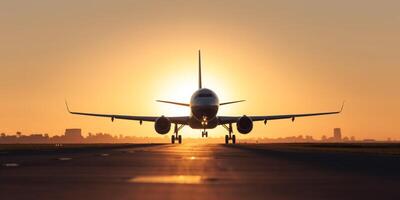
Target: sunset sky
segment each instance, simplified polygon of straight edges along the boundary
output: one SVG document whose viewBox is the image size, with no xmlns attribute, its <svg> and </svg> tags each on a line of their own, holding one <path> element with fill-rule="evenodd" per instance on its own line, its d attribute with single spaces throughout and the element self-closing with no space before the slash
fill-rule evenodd
<svg viewBox="0 0 400 200">
<path fill-rule="evenodd" d="M 266 126 L 261 122 L 256 123 L 252 133 L 246 136 L 241 135 L 237 137 L 282 137 L 294 135 L 311 135 L 318 139 L 323 135 L 331 135 L 333 127 L 341 127 L 344 135 L 358 138 L 399 139 L 400 89 L 400 1 L 368 1 L 364 0 L 332 1 L 270 1 L 264 0 L 166 1 L 50 0 L 25 1 L 21 0 L 2 0 L 0 6 L 0 132 L 47 133 L 51 135 L 62 134 L 65 128 L 82 128 L 84 132 L 104 132 L 134 136 L 158 136 L 152 123 L 144 123 L 141 127 L 137 121 L 116 120 L 112 124 L 110 119 L 70 115 L 66 111 L 64 99 L 68 100 L 70 108 L 77 111 L 135 115 L 172 116 L 189 114 L 188 108 L 154 102 L 158 99 L 188 102 L 191 95 L 197 88 L 197 50 L 202 49 L 203 65 L 203 86 L 214 90 L 222 101 L 246 99 L 244 103 L 228 105 L 221 108 L 219 115 L 260 115 L 301 113 L 339 110 L 343 100 L 347 101 L 342 115 L 300 118 L 293 123 L 289 120 L 271 121 Z M 184 137 L 201 137 L 201 131 L 184 127 L 183 132 Z M 221 127 L 209 131 L 209 136 L 223 136 L 228 132 Z"/>
</svg>

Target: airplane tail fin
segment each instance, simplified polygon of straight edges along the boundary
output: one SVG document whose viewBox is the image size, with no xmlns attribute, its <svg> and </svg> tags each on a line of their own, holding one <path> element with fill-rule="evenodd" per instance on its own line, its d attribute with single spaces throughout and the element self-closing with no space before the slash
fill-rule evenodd
<svg viewBox="0 0 400 200">
<path fill-rule="evenodd" d="M 198 77 L 199 75 L 198 79 L 199 83 L 198 82 L 199 86 L 199 89 L 203 88 L 202 87 L 202 83 L 201 68 L 201 53 L 199 49 L 198 53 L 198 57 L 199 61 L 198 59 L 199 63 L 199 70 L 198 74 L 199 72 Z"/>
</svg>

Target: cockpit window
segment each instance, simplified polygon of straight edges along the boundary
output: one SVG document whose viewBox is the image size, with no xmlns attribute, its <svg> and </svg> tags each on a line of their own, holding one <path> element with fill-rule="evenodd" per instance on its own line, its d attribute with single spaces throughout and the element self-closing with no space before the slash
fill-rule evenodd
<svg viewBox="0 0 400 200">
<path fill-rule="evenodd" d="M 199 97 L 212 97 L 212 94 L 210 93 L 202 93 L 197 96 Z"/>
</svg>

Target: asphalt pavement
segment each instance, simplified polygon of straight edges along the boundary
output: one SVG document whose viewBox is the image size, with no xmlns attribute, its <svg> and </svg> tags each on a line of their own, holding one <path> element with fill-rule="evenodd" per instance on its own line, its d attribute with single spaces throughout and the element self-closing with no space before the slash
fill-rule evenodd
<svg viewBox="0 0 400 200">
<path fill-rule="evenodd" d="M 151 144 L 106 147 L 34 150 L 0 150 L 0 199 L 144 199 L 308 199 L 400 199 L 400 156 L 328 152 L 286 151 L 281 148 L 272 148 L 268 145 L 260 145 L 256 148 L 252 145 L 198 144 Z"/>
</svg>

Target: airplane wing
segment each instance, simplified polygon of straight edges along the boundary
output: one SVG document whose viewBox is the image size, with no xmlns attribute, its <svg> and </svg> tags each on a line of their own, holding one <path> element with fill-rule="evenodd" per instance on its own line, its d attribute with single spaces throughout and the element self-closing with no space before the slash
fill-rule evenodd
<svg viewBox="0 0 400 200">
<path fill-rule="evenodd" d="M 102 117 L 111 118 L 112 122 L 115 119 L 134 120 L 142 122 L 143 121 L 155 122 L 160 116 L 137 116 L 125 115 L 105 114 L 92 113 L 80 112 L 75 112 L 70 110 L 67 103 L 66 102 L 67 109 L 70 114 L 80 115 L 93 116 L 98 117 Z M 189 117 L 187 116 L 181 116 L 177 117 L 166 117 L 172 122 L 170 123 L 183 124 L 188 125 Z"/>
<path fill-rule="evenodd" d="M 326 115 L 337 114 L 341 113 L 343 109 L 344 103 L 343 103 L 341 108 L 339 111 L 327 112 L 313 113 L 297 114 L 277 115 L 256 116 L 246 116 L 252 119 L 252 121 L 264 121 L 266 124 L 266 121 L 270 120 L 287 119 L 292 119 L 293 122 L 295 118 L 300 117 L 317 116 L 322 115 Z M 219 121 L 219 124 L 223 124 L 236 123 L 239 118 L 243 116 L 220 116 L 218 117 Z"/>
</svg>

